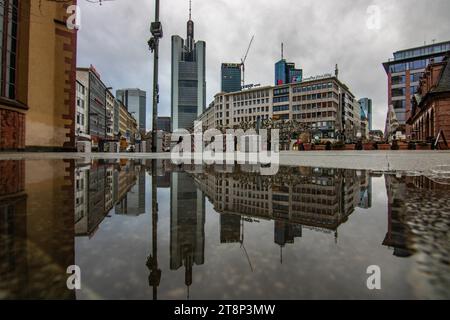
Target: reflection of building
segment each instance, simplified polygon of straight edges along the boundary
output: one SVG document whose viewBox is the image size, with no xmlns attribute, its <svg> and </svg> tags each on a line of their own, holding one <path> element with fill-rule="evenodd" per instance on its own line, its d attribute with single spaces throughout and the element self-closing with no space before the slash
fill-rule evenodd
<svg viewBox="0 0 450 320">
<path fill-rule="evenodd" d="M 75 112 L 76 84 L 75 79 L 77 31 L 68 29 L 65 22 L 69 19 L 67 9 L 68 5 L 75 4 L 75 0 L 62 3 L 53 1 L 32 1 L 2 0 L 0 4 L 0 49 L 1 59 L 0 70 L 0 150 L 11 150 L 24 149 L 48 151 L 61 150 L 73 150 L 75 146 Z"/>
<path fill-rule="evenodd" d="M 194 264 L 198 265 L 202 265 L 204 261 L 205 233 L 204 235 L 205 219 L 205 201 L 203 193 L 197 188 L 192 177 L 188 173 L 174 172 L 171 178 L 171 207 L 170 230 L 170 270 L 177 270 L 183 266 L 185 269 L 185 284 L 189 287 L 192 283 L 192 269 Z"/>
<path fill-rule="evenodd" d="M 302 237 L 302 225 L 300 225 L 290 224 L 285 222 L 279 221 L 275 221 L 274 226 L 274 242 L 279 245 L 282 246 L 294 243 L 294 239 L 300 237 Z"/>
<path fill-rule="evenodd" d="M 140 215 L 145 213 L 145 209 L 146 175 L 145 170 L 139 167 L 135 167 L 136 172 L 130 172 L 135 178 L 137 175 L 137 181 L 127 193 L 121 198 L 119 203 L 116 207 L 116 214 L 136 216 Z"/>
<path fill-rule="evenodd" d="M 241 215 L 225 214 L 220 215 L 220 243 L 237 243 L 241 241 Z"/>
<path fill-rule="evenodd" d="M 74 291 L 68 289 L 66 284 L 67 274 L 67 267 L 75 264 L 74 237 L 74 170 L 73 161 L 56 160 L 51 162 L 45 161 L 0 161 L 0 272 L 1 276 L 0 289 L 3 299 L 75 299 Z"/>
<path fill-rule="evenodd" d="M 194 23 L 189 15 L 189 20 L 187 24 L 187 39 L 183 40 L 180 36 L 172 36 L 172 80 L 171 115 L 172 123 L 171 127 L 173 131 L 180 129 L 188 129 L 194 126 L 194 121 L 201 115 L 205 108 L 206 103 L 205 57 L 206 47 L 206 43 L 202 41 L 194 42 Z"/>
<path fill-rule="evenodd" d="M 291 224 L 293 229 L 281 232 L 284 228 L 282 224 L 275 226 L 278 233 L 277 239 L 291 239 L 301 233 L 294 225 L 300 225 L 329 232 L 331 230 L 335 231 L 348 217 L 360 203 L 360 186 L 370 183 L 370 178 L 367 171 L 356 172 L 351 170 L 300 168 L 288 168 L 284 167 L 269 181 L 266 177 L 253 173 L 237 172 L 231 175 L 218 172 L 194 175 L 201 189 L 208 197 L 214 205 L 216 211 L 224 215 L 233 214 L 278 221 L 284 223 Z M 228 229 L 227 218 L 224 218 L 224 231 Z M 233 223 L 234 230 L 239 231 Z"/>
</svg>

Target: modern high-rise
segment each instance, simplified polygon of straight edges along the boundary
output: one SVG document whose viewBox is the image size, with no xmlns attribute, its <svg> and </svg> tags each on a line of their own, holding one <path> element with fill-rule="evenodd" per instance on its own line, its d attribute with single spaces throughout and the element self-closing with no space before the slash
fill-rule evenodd
<svg viewBox="0 0 450 320">
<path fill-rule="evenodd" d="M 302 81 L 303 77 L 303 69 L 296 69 L 294 63 L 287 62 L 285 59 L 282 59 L 275 64 L 275 85 L 280 85 L 294 83 L 298 83 Z"/>
<path fill-rule="evenodd" d="M 420 79 L 424 73 L 426 67 L 432 62 L 441 62 L 445 56 L 446 52 L 450 51 L 450 41 L 449 41 L 398 51 L 393 54 L 394 58 L 389 60 L 383 64 L 388 77 L 388 106 L 392 105 L 394 109 L 397 119 L 401 126 L 403 131 L 409 137 L 411 133 L 409 126 L 406 126 L 406 122 L 411 115 L 411 99 L 418 88 Z"/>
<path fill-rule="evenodd" d="M 193 128 L 195 119 L 202 114 L 205 109 L 206 103 L 206 88 L 205 65 L 205 59 L 206 43 L 203 41 L 194 42 L 194 23 L 191 19 L 191 14 L 189 14 L 189 20 L 187 23 L 187 39 L 183 39 L 177 35 L 172 36 L 172 52 L 171 75 L 171 108 L 172 130 Z"/>
<path fill-rule="evenodd" d="M 231 63 L 223 63 L 221 67 L 221 91 L 227 93 L 236 92 L 241 90 L 241 83 L 242 79 L 241 68 L 241 64 Z"/>
<path fill-rule="evenodd" d="M 124 104 L 128 111 L 134 116 L 137 121 L 138 125 L 138 129 L 141 131 L 146 131 L 146 92 L 137 88 L 133 88 L 129 89 L 121 89 L 116 91 L 116 98 Z"/>
<path fill-rule="evenodd" d="M 365 116 L 368 120 L 369 128 L 367 129 L 372 130 L 372 100 L 368 98 L 363 98 L 358 101 L 361 107 L 361 113 L 362 111 L 361 117 Z"/>
<path fill-rule="evenodd" d="M 157 120 L 157 128 L 159 131 L 163 131 L 169 133 L 171 133 L 172 132 L 171 127 L 171 118 L 169 117 L 158 117 Z"/>
</svg>

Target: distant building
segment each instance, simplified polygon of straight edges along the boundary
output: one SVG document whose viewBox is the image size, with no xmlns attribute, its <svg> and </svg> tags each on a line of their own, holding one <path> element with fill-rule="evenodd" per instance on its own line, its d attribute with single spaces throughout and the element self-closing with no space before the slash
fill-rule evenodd
<svg viewBox="0 0 450 320">
<path fill-rule="evenodd" d="M 165 132 L 170 133 L 172 132 L 171 127 L 171 118 L 169 117 L 158 117 L 157 120 L 157 129 Z"/>
<path fill-rule="evenodd" d="M 146 131 L 146 92 L 137 88 L 130 89 L 120 89 L 116 91 L 116 98 L 123 103 L 127 110 L 129 112 L 134 115 L 134 116 L 137 121 L 138 125 L 138 129 L 141 131 Z"/>
<path fill-rule="evenodd" d="M 179 35 L 172 36 L 172 59 L 171 86 L 172 90 L 171 103 L 171 108 L 172 130 L 193 128 L 195 119 L 202 114 L 206 105 L 206 90 L 205 61 L 206 43 L 202 41 L 194 42 L 194 23 L 189 15 L 189 20 L 187 24 L 187 39 L 183 40 Z"/>
<path fill-rule="evenodd" d="M 280 85 L 294 83 L 298 83 L 302 81 L 303 77 L 303 69 L 296 69 L 294 63 L 290 63 L 285 60 L 286 59 L 282 59 L 275 64 L 275 85 Z"/>
<path fill-rule="evenodd" d="M 88 123 L 89 119 L 88 100 L 88 91 L 87 84 L 83 83 L 81 79 L 77 79 L 76 84 L 76 113 L 75 117 L 76 125 L 75 129 L 76 129 L 75 133 L 76 141 L 90 141 L 89 129 L 89 125 Z"/>
<path fill-rule="evenodd" d="M 372 130 L 372 100 L 368 98 L 363 98 L 358 101 L 361 106 L 361 117 L 363 117 L 367 118 L 368 122 L 368 129 L 369 131 Z"/>
<path fill-rule="evenodd" d="M 223 63 L 221 67 L 221 91 L 227 93 L 240 91 L 241 89 L 242 74 L 241 73 L 241 64 L 231 63 Z"/>
<path fill-rule="evenodd" d="M 355 140 L 361 132 L 361 116 L 359 103 L 346 85 L 332 75 L 326 75 L 310 78 L 299 83 L 277 86 L 255 87 L 251 89 L 230 93 L 217 93 L 211 106 L 197 119 L 203 121 L 203 126 L 209 129 L 218 127 L 231 128 L 239 127 L 242 123 L 262 121 L 267 119 L 278 120 L 296 120 L 308 127 L 314 136 L 324 139 L 331 139 L 344 138 L 348 140 Z"/>
<path fill-rule="evenodd" d="M 87 104 L 89 119 L 88 118 L 89 133 L 91 140 L 93 149 L 100 150 L 103 142 L 107 139 L 107 126 L 106 119 L 107 121 L 106 102 L 107 88 L 101 79 L 100 75 L 93 65 L 88 68 L 77 68 L 76 75 L 77 80 L 87 86 L 88 96 Z"/>
<path fill-rule="evenodd" d="M 384 63 L 383 64 L 388 77 L 388 106 L 393 105 L 397 119 L 402 127 L 402 131 L 410 138 L 411 132 L 410 127 L 405 124 L 411 115 L 411 99 L 419 86 L 419 81 L 424 73 L 427 66 L 432 59 L 436 63 L 441 62 L 448 51 L 450 51 L 450 41 L 439 43 L 398 51 L 393 54 L 394 58 Z"/>
<path fill-rule="evenodd" d="M 448 56 L 444 61 L 440 62 L 432 63 L 427 67 L 423 77 L 421 78 L 419 87 L 413 98 L 411 115 L 407 123 L 411 126 L 413 138 L 424 141 L 429 141 L 437 138 L 440 133 L 444 136 L 448 143 L 450 140 L 450 65 Z"/>
</svg>

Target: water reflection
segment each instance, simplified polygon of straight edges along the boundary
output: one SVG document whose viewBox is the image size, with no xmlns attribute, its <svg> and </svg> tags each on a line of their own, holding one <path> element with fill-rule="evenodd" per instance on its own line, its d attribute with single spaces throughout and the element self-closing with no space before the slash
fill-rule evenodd
<svg viewBox="0 0 450 320">
<path fill-rule="evenodd" d="M 72 161 L 0 161 L 0 298 L 57 298 L 61 299 L 122 298 L 148 299 L 197 298 L 411 298 L 448 297 L 450 284 L 448 229 L 450 225 L 448 187 L 425 177 L 351 170 L 296 167 L 282 167 L 276 176 L 261 176 L 256 166 L 176 166 L 166 161 L 98 161 L 85 163 Z M 365 267 L 375 263 L 382 267 L 386 290 L 378 293 L 369 292 L 365 286 Z M 67 267 L 78 263 L 83 271 L 83 290 L 76 292 L 67 290 Z"/>
</svg>

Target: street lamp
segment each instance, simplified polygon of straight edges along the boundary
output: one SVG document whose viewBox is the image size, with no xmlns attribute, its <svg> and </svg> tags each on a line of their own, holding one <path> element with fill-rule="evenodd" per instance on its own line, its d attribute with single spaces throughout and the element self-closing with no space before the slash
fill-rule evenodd
<svg viewBox="0 0 450 320">
<path fill-rule="evenodd" d="M 160 2 L 159 0 L 155 0 L 155 21 L 151 23 L 150 29 L 152 36 L 148 42 L 149 48 L 154 53 L 153 88 L 153 107 L 152 130 L 152 152 L 157 152 L 156 144 L 157 146 L 157 111 L 159 99 L 158 71 L 159 55 L 159 41 L 163 36 L 163 30 L 161 22 L 159 20 L 159 10 Z"/>
</svg>

